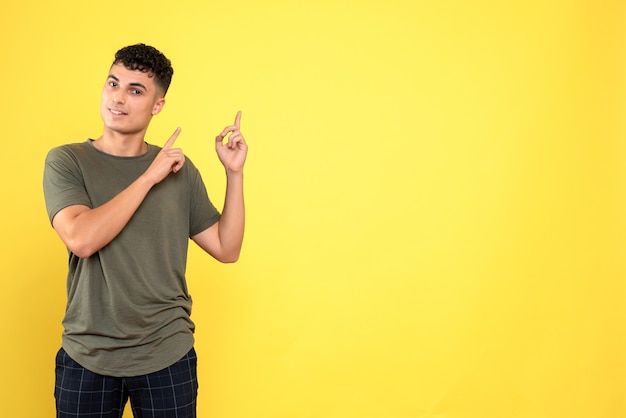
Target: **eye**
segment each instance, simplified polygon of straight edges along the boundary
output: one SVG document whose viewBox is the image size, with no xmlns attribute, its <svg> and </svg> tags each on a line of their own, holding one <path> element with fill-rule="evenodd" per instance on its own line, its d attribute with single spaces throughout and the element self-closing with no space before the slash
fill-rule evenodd
<svg viewBox="0 0 626 418">
<path fill-rule="evenodd" d="M 138 89 L 131 89 L 130 92 L 131 94 L 136 95 L 140 95 L 142 92 Z"/>
<path fill-rule="evenodd" d="M 114 81 L 109 81 L 108 85 L 111 87 L 117 87 L 118 84 Z"/>
</svg>

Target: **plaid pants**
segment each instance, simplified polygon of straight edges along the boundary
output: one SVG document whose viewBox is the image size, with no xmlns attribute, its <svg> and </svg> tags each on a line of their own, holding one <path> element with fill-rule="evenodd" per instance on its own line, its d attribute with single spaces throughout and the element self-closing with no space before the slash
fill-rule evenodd
<svg viewBox="0 0 626 418">
<path fill-rule="evenodd" d="M 113 377 L 100 375 L 89 371 L 78 364 L 61 348 L 56 357 L 56 374 L 55 393 L 57 418 L 76 418 L 80 417 L 101 418 L 121 418 L 127 401 L 130 398 L 134 418 L 196 418 L 196 403 L 198 386 L 196 369 L 197 360 L 194 348 L 178 362 L 160 371 L 146 375 L 134 377 Z"/>
</svg>

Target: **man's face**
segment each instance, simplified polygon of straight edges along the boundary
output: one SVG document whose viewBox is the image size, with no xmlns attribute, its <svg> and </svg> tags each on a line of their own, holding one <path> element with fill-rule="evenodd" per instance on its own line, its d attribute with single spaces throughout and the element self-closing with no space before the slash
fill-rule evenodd
<svg viewBox="0 0 626 418">
<path fill-rule="evenodd" d="M 115 64 L 111 68 L 102 92 L 101 107 L 101 115 L 106 128 L 119 133 L 132 135 L 146 130 L 152 117 L 160 112 L 165 102 L 162 92 L 155 86 L 154 77 L 150 77 L 148 73 L 130 70 L 120 64 Z"/>
</svg>

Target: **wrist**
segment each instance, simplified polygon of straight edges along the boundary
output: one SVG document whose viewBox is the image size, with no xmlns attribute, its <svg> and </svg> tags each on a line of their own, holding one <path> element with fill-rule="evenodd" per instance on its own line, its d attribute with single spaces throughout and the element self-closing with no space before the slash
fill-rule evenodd
<svg viewBox="0 0 626 418">
<path fill-rule="evenodd" d="M 138 177 L 137 182 L 138 183 L 144 187 L 151 188 L 159 182 L 154 178 L 150 175 L 151 174 L 147 171 L 142 174 L 142 175 Z"/>
<path fill-rule="evenodd" d="M 228 179 L 242 179 L 243 177 L 243 169 L 237 170 L 226 169 L 226 175 Z"/>
</svg>

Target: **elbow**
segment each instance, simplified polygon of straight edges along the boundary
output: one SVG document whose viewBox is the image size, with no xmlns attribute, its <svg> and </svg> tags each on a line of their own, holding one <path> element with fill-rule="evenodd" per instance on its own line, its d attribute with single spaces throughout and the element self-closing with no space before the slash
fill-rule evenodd
<svg viewBox="0 0 626 418">
<path fill-rule="evenodd" d="M 73 251 L 71 252 L 80 258 L 88 258 L 95 254 L 97 252 L 95 251 L 84 251 L 76 252 L 78 251 Z"/>
<path fill-rule="evenodd" d="M 81 242 L 75 241 L 66 243 L 68 248 L 72 253 L 80 258 L 88 258 L 95 254 L 99 249 L 95 248 L 87 242 Z"/>
<path fill-rule="evenodd" d="M 227 264 L 231 264 L 237 262 L 239 258 L 239 257 L 238 253 L 237 255 L 228 257 L 225 256 L 220 258 L 219 261 L 222 263 Z"/>
<path fill-rule="evenodd" d="M 231 264 L 236 262 L 239 260 L 240 252 L 241 251 L 237 251 L 235 252 L 222 254 L 218 259 L 221 263 L 227 264 Z"/>
</svg>

